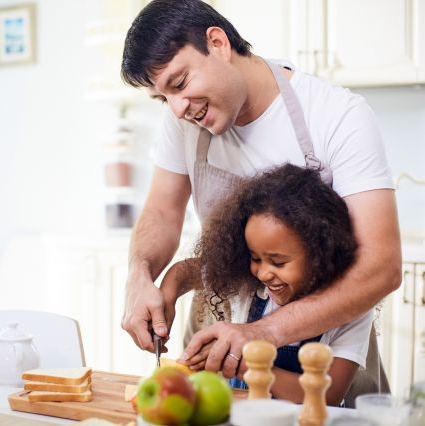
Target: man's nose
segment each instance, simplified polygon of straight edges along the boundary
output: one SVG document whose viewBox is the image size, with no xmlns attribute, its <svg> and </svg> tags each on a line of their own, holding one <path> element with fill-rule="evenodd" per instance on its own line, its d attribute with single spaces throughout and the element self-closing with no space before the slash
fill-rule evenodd
<svg viewBox="0 0 425 426">
<path fill-rule="evenodd" d="M 178 95 L 172 95 L 167 97 L 167 100 L 170 107 L 175 116 L 180 119 L 187 118 L 187 112 L 189 108 L 189 104 L 190 104 L 189 100 L 182 97 Z"/>
</svg>

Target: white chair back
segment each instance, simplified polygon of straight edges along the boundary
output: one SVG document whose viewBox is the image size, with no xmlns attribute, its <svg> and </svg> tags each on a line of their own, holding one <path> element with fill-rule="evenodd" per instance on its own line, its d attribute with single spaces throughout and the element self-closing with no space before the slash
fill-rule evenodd
<svg viewBox="0 0 425 426">
<path fill-rule="evenodd" d="M 72 318 L 53 313 L 39 311 L 23 310 L 0 310 L 0 330 L 5 329 L 9 323 L 14 322 L 18 323 L 18 328 L 24 332 L 32 335 L 34 344 L 39 353 L 40 359 L 40 363 L 39 368 L 61 368 L 86 366 L 85 360 L 84 349 L 78 322 Z"/>
</svg>

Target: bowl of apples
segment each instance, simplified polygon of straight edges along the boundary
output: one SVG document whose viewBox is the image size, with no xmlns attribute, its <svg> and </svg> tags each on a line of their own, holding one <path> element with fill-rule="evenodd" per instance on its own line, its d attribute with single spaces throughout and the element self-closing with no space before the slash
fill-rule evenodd
<svg viewBox="0 0 425 426">
<path fill-rule="evenodd" d="M 232 391 L 228 381 L 218 374 L 208 371 L 193 372 L 181 364 L 177 365 L 167 364 L 156 368 L 152 375 L 140 382 L 133 400 L 133 405 L 137 413 L 138 426 L 154 425 L 175 426 L 221 426 L 228 425 L 232 401 Z"/>
</svg>

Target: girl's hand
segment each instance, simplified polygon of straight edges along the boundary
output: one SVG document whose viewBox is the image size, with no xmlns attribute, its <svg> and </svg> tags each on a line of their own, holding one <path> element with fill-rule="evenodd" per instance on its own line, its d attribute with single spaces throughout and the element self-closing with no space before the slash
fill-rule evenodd
<svg viewBox="0 0 425 426">
<path fill-rule="evenodd" d="M 205 368 L 206 361 L 209 355 L 211 349 L 215 342 L 216 341 L 212 341 L 202 346 L 202 347 L 199 351 L 199 352 L 194 355 L 189 359 L 185 360 L 180 359 L 178 360 L 177 361 L 182 363 L 186 365 L 192 370 L 197 371 L 204 370 Z"/>
</svg>

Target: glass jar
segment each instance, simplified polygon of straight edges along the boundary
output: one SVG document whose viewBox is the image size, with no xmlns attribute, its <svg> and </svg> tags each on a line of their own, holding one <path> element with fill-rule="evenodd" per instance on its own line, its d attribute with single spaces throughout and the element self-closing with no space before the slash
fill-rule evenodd
<svg viewBox="0 0 425 426">
<path fill-rule="evenodd" d="M 110 228 L 132 228 L 135 218 L 134 191 L 130 188 L 123 188 L 119 191 L 115 191 L 112 193 L 108 194 L 105 206 L 106 227 Z"/>
<path fill-rule="evenodd" d="M 421 382 L 414 383 L 411 388 L 409 398 L 412 405 L 411 413 L 410 413 L 408 426 L 425 426 L 425 381 L 419 381 Z"/>
</svg>

